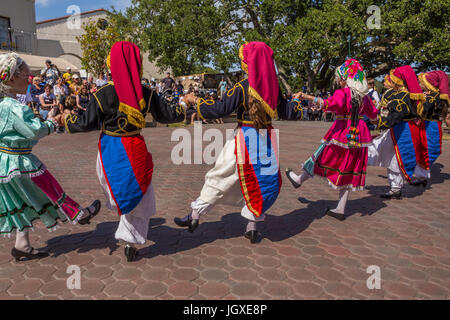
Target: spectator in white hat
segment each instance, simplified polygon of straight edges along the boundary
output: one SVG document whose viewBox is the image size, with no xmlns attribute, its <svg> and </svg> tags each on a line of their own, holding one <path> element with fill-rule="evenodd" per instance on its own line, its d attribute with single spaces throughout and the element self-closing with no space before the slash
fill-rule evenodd
<svg viewBox="0 0 450 320">
<path fill-rule="evenodd" d="M 78 74 L 74 74 L 72 77 L 72 81 L 73 80 L 70 86 L 69 85 L 70 93 L 71 95 L 75 95 L 75 96 L 79 94 L 81 90 L 81 86 L 82 84 L 81 79 Z"/>
</svg>

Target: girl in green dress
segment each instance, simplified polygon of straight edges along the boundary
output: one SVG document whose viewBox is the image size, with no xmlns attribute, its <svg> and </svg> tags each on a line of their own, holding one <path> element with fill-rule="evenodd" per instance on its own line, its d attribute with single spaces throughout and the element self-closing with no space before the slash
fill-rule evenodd
<svg viewBox="0 0 450 320">
<path fill-rule="evenodd" d="M 0 236 L 10 237 L 12 233 L 16 230 L 16 243 L 11 253 L 18 261 L 23 257 L 31 259 L 47 257 L 49 253 L 36 251 L 31 245 L 29 239 L 29 230 L 33 228 L 33 221 L 40 220 L 50 232 L 57 228 L 58 220 L 84 224 L 88 224 L 91 218 L 97 214 L 100 209 L 100 203 L 97 199 L 90 207 L 83 209 L 65 193 L 54 177 L 49 173 L 45 166 L 32 152 L 32 147 L 37 144 L 38 140 L 55 131 L 56 125 L 52 120 L 41 122 L 29 107 L 21 104 L 17 100 L 10 97 L 26 91 L 29 69 L 26 63 L 15 53 L 0 54 Z"/>
</svg>

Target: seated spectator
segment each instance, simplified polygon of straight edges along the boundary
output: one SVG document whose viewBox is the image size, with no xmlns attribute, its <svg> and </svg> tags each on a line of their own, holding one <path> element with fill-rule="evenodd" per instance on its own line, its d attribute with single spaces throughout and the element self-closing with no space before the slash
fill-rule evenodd
<svg viewBox="0 0 450 320">
<path fill-rule="evenodd" d="M 75 73 L 72 77 L 73 80 L 69 87 L 70 91 L 70 94 L 75 96 L 79 94 L 81 89 L 81 85 L 82 85 L 80 77 L 76 74 Z"/>
<path fill-rule="evenodd" d="M 89 90 L 91 94 L 95 93 L 97 91 L 97 87 L 96 83 L 92 83 L 90 87 L 90 90 Z"/>
<path fill-rule="evenodd" d="M 91 90 L 92 86 L 95 84 L 94 79 L 92 75 L 91 74 L 88 78 L 88 90 Z"/>
<path fill-rule="evenodd" d="M 76 110 L 79 115 L 82 115 L 86 110 L 86 108 L 90 101 L 91 97 L 87 86 L 85 85 L 84 85 L 81 87 L 80 94 L 76 96 Z"/>
<path fill-rule="evenodd" d="M 44 87 L 40 85 L 41 81 L 41 78 L 37 76 L 33 78 L 32 83 L 29 90 L 32 100 L 32 107 L 36 115 L 37 114 L 39 113 L 39 109 L 40 101 L 39 97 L 43 92 L 44 94 Z"/>
<path fill-rule="evenodd" d="M 64 97 L 61 101 L 59 105 L 59 113 L 62 114 L 66 114 L 70 113 L 72 114 L 76 114 L 77 102 L 77 100 L 75 96 L 71 95 Z"/>
<path fill-rule="evenodd" d="M 72 80 L 72 72 L 70 67 L 67 67 L 67 69 L 66 73 L 63 74 L 64 81 L 69 85 L 71 84 Z"/>
<path fill-rule="evenodd" d="M 55 86 L 53 88 L 53 92 L 56 97 L 58 103 L 60 102 L 61 98 L 69 94 L 68 89 L 63 83 L 64 80 L 61 76 L 57 81 Z"/>
<path fill-rule="evenodd" d="M 55 108 L 57 109 L 58 106 L 55 95 L 53 94 L 52 89 L 53 89 L 51 85 L 47 84 L 44 89 L 44 93 L 43 93 L 39 96 L 40 102 L 40 108 L 39 110 L 40 114 L 44 120 L 46 120 L 50 111 Z"/>
<path fill-rule="evenodd" d="M 107 82 L 106 78 L 103 73 L 99 73 L 101 74 L 98 74 L 98 77 L 95 83 L 97 87 L 98 88 L 99 88 L 107 84 Z"/>
</svg>

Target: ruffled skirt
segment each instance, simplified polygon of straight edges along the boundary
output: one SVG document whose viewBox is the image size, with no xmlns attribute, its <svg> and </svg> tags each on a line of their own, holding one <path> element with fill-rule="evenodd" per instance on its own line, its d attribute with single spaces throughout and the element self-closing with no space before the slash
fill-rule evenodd
<svg viewBox="0 0 450 320">
<path fill-rule="evenodd" d="M 80 218 L 81 209 L 79 205 L 69 197 L 65 193 L 55 178 L 45 169 L 40 175 L 32 177 L 24 175 L 13 177 L 8 183 L 0 183 L 0 235 L 9 237 L 14 230 L 21 231 L 32 228 L 34 221 L 40 220 L 50 232 L 55 230 L 58 224 L 58 219 L 63 222 L 70 221 L 75 224 Z"/>
</svg>

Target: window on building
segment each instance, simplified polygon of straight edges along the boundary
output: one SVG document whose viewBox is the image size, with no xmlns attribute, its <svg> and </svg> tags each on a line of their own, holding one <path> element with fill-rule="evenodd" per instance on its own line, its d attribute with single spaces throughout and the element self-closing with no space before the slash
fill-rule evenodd
<svg viewBox="0 0 450 320">
<path fill-rule="evenodd" d="M 10 23 L 10 19 L 5 17 L 0 17 L 0 47 L 3 48 L 9 48 L 11 43 Z"/>
</svg>

